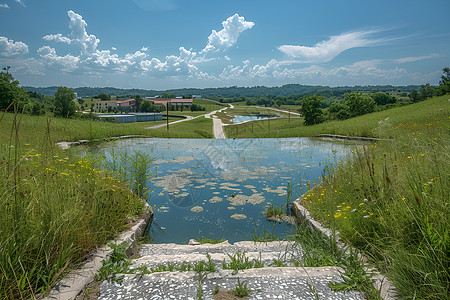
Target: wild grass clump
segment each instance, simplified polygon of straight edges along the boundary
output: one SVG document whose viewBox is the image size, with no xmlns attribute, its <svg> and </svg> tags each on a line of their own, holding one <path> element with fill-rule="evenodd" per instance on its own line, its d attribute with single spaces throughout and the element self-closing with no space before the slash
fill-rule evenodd
<svg viewBox="0 0 450 300">
<path fill-rule="evenodd" d="M 297 267 L 312 267 L 335 266 L 341 267 L 344 271 L 342 275 L 343 281 L 336 283 L 330 283 L 329 286 L 335 290 L 356 290 L 364 293 L 366 299 L 380 299 L 378 290 L 377 292 L 372 284 L 371 275 L 364 269 L 364 264 L 356 251 L 349 247 L 348 249 L 342 249 L 337 246 L 334 236 L 328 238 L 319 231 L 305 223 L 300 223 L 293 234 L 289 238 L 301 247 L 302 251 L 301 257 L 294 257 L 292 263 Z"/>
<path fill-rule="evenodd" d="M 265 214 L 266 218 L 275 217 L 279 217 L 285 215 L 285 211 L 283 207 L 284 206 L 279 206 L 275 204 L 270 204 L 270 207 L 269 205 L 264 213 L 264 216 Z"/>
<path fill-rule="evenodd" d="M 143 213 L 144 201 L 131 191 L 129 183 L 119 180 L 113 173 L 97 168 L 93 162 L 73 155 L 70 151 L 58 150 L 53 144 L 50 118 L 46 121 L 47 126 L 42 128 L 31 138 L 27 131 L 22 137 L 21 115 L 17 112 L 9 123 L 2 119 L 1 127 L 9 126 L 10 134 L 8 139 L 1 139 L 0 148 L 0 250 L 0 299 L 32 298 L 47 291 L 67 272 L 88 257 L 89 253 L 115 236 L 126 228 L 131 220 Z"/>
<path fill-rule="evenodd" d="M 401 297 L 408 299 L 445 299 L 450 293 L 450 209 L 449 202 L 450 170 L 449 155 L 450 151 L 449 128 L 449 109 L 436 112 L 433 118 L 414 120 L 385 129 L 387 134 L 393 137 L 393 141 L 384 141 L 360 147 L 353 151 L 353 156 L 349 161 L 330 166 L 325 171 L 322 184 L 305 195 L 302 202 L 317 218 L 323 220 L 331 227 L 336 226 L 343 238 L 365 252 L 393 281 Z"/>
<path fill-rule="evenodd" d="M 203 237 L 196 238 L 196 242 L 197 241 L 201 244 L 217 244 L 221 243 L 225 241 L 225 239 L 221 238 L 216 239 L 214 238 L 202 236 Z"/>
</svg>

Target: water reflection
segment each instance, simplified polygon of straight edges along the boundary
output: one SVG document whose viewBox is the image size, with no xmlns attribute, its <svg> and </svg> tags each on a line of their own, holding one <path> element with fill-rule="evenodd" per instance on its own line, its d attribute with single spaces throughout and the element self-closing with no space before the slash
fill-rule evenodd
<svg viewBox="0 0 450 300">
<path fill-rule="evenodd" d="M 290 225 L 280 224 L 273 227 L 263 216 L 266 207 L 271 203 L 282 205 L 286 202 L 287 183 L 292 182 L 294 191 L 292 198 L 295 199 L 306 191 L 306 181 L 318 180 L 325 164 L 335 164 L 355 146 L 338 143 L 333 143 L 303 138 L 290 138 L 286 139 L 229 139 L 219 140 L 197 139 L 144 139 L 122 140 L 103 145 L 96 151 L 109 157 L 112 150 L 116 153 L 124 151 L 131 152 L 135 150 L 151 154 L 156 160 L 151 167 L 157 169 L 157 177 L 151 178 L 146 185 L 152 192 L 148 202 L 159 207 L 155 212 L 155 221 L 163 230 L 156 236 L 156 242 L 186 242 L 191 238 L 204 236 L 227 239 L 231 242 L 250 238 L 255 229 L 270 228 L 274 234 L 282 234 L 290 230 Z"/>
</svg>

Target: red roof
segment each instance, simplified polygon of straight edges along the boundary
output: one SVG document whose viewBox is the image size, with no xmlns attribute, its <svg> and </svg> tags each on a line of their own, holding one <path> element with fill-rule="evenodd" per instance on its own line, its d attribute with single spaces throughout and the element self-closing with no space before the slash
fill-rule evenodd
<svg viewBox="0 0 450 300">
<path fill-rule="evenodd" d="M 128 99 L 126 100 L 118 101 L 119 103 L 123 103 L 135 101 L 135 99 Z"/>
<path fill-rule="evenodd" d="M 155 104 L 165 104 L 169 102 L 174 103 L 188 103 L 192 104 L 193 99 L 145 99 L 145 98 L 142 100 L 150 101 L 154 103 Z"/>
</svg>

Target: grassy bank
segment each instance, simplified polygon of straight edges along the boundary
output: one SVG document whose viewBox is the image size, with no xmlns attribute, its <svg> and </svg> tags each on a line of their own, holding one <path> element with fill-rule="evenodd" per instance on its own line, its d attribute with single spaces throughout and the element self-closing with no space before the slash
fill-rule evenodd
<svg viewBox="0 0 450 300">
<path fill-rule="evenodd" d="M 327 225 L 338 229 L 343 239 L 362 250 L 394 283 L 402 299 L 447 299 L 450 292 L 450 242 L 449 231 L 450 225 L 449 190 L 450 182 L 449 172 L 450 168 L 449 159 L 450 148 L 449 129 L 450 128 L 448 95 L 412 105 L 361 117 L 359 126 L 367 127 L 374 136 L 394 139 L 359 148 L 354 150 L 351 159 L 326 167 L 322 179 L 322 184 L 309 192 L 303 197 L 302 204 L 310 210 L 313 216 Z M 354 130 L 344 131 L 334 133 L 354 135 Z M 374 121 L 378 119 L 383 121 L 381 129 Z"/>
<path fill-rule="evenodd" d="M 92 140 L 127 135 L 144 135 L 154 137 L 200 138 L 212 137 L 212 121 L 202 117 L 189 121 L 170 126 L 168 133 L 166 128 L 156 129 L 145 129 L 159 124 L 165 124 L 166 121 L 132 123 L 128 124 L 123 124 L 77 119 L 72 119 L 54 118 L 47 116 L 34 116 L 22 115 L 20 123 L 20 136 L 19 143 L 28 143 L 37 147 L 61 141 L 76 141 L 82 139 Z M 14 114 L 8 113 L 3 115 L 0 128 L 0 142 L 5 143 L 10 140 L 11 132 L 11 128 L 14 118 Z M 45 141 L 41 137 L 46 132 L 50 132 Z M 181 120 L 180 118 L 169 118 L 169 122 Z"/>
<path fill-rule="evenodd" d="M 137 194 L 143 195 L 133 183 L 147 174 L 141 173 L 152 160 L 138 153 L 130 154 L 129 161 L 132 168 L 131 173 L 114 173 L 103 168 L 100 162 L 74 156 L 71 152 L 58 149 L 53 142 L 60 140 L 71 140 L 102 137 L 106 135 L 137 134 L 128 127 L 110 123 L 96 122 L 90 127 L 89 121 L 75 120 L 53 119 L 7 114 L 0 117 L 0 250 L 0 299 L 27 299 L 46 292 L 67 272 L 88 257 L 89 253 L 107 242 L 129 226 L 130 222 L 141 215 L 144 209 L 144 202 Z"/>
<path fill-rule="evenodd" d="M 267 120 L 256 121 L 249 123 L 227 126 L 225 128 L 226 135 L 230 138 L 254 138 L 259 137 L 263 138 L 313 136 L 320 134 L 336 134 L 356 136 L 393 138 L 395 136 L 390 134 L 390 128 L 411 122 L 422 123 L 428 122 L 437 118 L 439 119 L 449 111 L 448 104 L 449 95 L 437 97 L 418 103 L 369 114 L 341 121 L 332 121 L 323 123 L 313 126 L 303 126 L 303 118 L 287 118 Z"/>
<path fill-rule="evenodd" d="M 213 123 L 212 119 L 208 119 L 201 116 L 195 119 L 178 123 L 177 124 L 169 125 L 169 130 L 165 127 L 154 129 L 147 131 L 147 135 L 154 137 L 165 138 L 213 138 L 213 132 L 212 134 L 213 127 Z"/>
</svg>

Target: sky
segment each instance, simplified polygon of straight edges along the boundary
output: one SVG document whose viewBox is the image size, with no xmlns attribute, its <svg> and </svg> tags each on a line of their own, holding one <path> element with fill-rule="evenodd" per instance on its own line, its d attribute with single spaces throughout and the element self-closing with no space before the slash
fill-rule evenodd
<svg viewBox="0 0 450 300">
<path fill-rule="evenodd" d="M 139 88 L 160 90 L 176 88 L 194 88 L 240 86 L 278 86 L 286 84 L 323 85 L 328 86 L 438 84 L 443 68 L 450 66 L 449 0 L 341 0 L 270 0 L 76 0 L 0 0 L 0 64 L 2 68 L 10 66 L 10 71 L 21 85 L 40 87 L 50 86 Z"/>
</svg>

